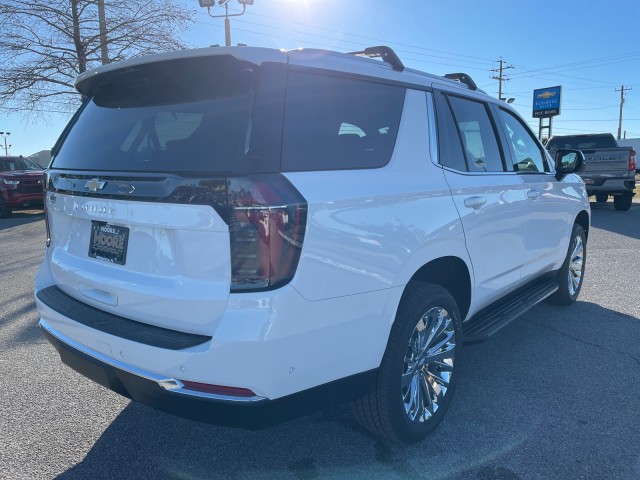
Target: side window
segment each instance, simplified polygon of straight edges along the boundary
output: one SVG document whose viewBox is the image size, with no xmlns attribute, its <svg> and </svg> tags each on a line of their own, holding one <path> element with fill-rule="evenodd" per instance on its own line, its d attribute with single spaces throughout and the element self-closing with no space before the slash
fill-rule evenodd
<svg viewBox="0 0 640 480">
<path fill-rule="evenodd" d="M 530 131 L 514 115 L 507 111 L 500 109 L 500 116 L 505 128 L 505 132 L 508 138 L 508 145 L 513 158 L 514 170 L 520 172 L 542 172 L 549 171 L 544 154 Z"/>
<path fill-rule="evenodd" d="M 436 105 L 436 109 L 438 132 L 438 143 L 439 163 L 444 166 L 460 171 L 466 171 L 465 155 L 462 148 L 461 140 L 448 103 L 445 95 L 437 92 L 434 96 Z"/>
<path fill-rule="evenodd" d="M 460 135 L 462 141 L 469 172 L 501 172 L 505 170 L 502 155 L 499 147 L 494 128 L 485 104 L 480 102 L 453 96 L 448 96 L 449 100 Z"/>
<path fill-rule="evenodd" d="M 282 171 L 330 170 L 381 167 L 388 163 L 394 149 L 404 102 L 405 89 L 401 87 L 323 74 L 290 71 L 288 80 L 285 112 L 282 163 Z"/>
</svg>

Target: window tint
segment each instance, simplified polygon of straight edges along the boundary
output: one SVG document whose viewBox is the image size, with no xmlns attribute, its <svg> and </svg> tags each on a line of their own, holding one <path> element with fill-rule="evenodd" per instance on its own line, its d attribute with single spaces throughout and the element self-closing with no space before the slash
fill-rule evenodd
<svg viewBox="0 0 640 480">
<path fill-rule="evenodd" d="M 544 159 L 544 155 L 534 138 L 531 132 L 511 113 L 504 110 L 500 109 L 500 114 L 508 139 L 508 144 L 512 155 L 515 171 L 524 172 L 543 172 L 549 170 Z"/>
<path fill-rule="evenodd" d="M 179 60 L 146 65 L 114 71 L 98 78 L 89 99 L 60 147 L 53 164 L 54 168 L 87 170 L 215 173 L 230 171 L 237 156 L 246 140 L 246 126 L 250 111 L 251 89 L 254 72 L 252 68 L 230 57 L 221 56 Z"/>
<path fill-rule="evenodd" d="M 437 94 L 434 96 L 436 103 L 436 110 L 438 129 L 438 148 L 439 162 L 441 165 L 449 167 L 456 170 L 463 171 L 467 170 L 464 154 L 459 134 L 446 98 L 443 94 Z"/>
<path fill-rule="evenodd" d="M 388 163 L 393 151 L 400 121 L 404 99 L 405 88 L 352 79 L 293 71 L 289 75 L 285 113 L 282 165 L 283 171 L 327 170 L 380 167 Z"/>
<path fill-rule="evenodd" d="M 485 104 L 479 102 L 452 96 L 448 96 L 460 134 L 465 152 L 469 172 L 491 172 L 504 171 L 503 159 L 497 141 L 494 129 Z"/>
</svg>

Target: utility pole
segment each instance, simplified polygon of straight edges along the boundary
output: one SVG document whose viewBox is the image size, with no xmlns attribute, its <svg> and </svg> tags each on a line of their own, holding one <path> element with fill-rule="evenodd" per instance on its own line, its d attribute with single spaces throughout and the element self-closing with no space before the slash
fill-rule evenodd
<svg viewBox="0 0 640 480">
<path fill-rule="evenodd" d="M 504 77 L 504 70 L 514 68 L 512 65 L 504 66 L 504 61 L 502 57 L 500 57 L 499 62 L 499 68 L 490 70 L 490 71 L 495 72 L 499 72 L 498 76 L 492 76 L 489 78 L 495 79 L 499 81 L 499 87 L 498 98 L 502 101 L 506 101 L 507 99 L 502 97 L 502 83 L 510 79 Z"/>
<path fill-rule="evenodd" d="M 620 89 L 616 89 L 615 92 L 620 91 L 620 96 L 619 119 L 619 125 L 618 130 L 617 139 L 621 139 L 622 131 L 622 115 L 624 100 L 624 94 L 625 90 L 632 90 L 632 87 L 622 85 Z"/>
</svg>

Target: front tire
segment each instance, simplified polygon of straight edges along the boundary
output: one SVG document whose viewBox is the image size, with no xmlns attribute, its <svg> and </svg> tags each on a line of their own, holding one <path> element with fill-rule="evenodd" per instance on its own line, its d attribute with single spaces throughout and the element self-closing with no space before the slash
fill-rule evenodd
<svg viewBox="0 0 640 480">
<path fill-rule="evenodd" d="M 596 194 L 595 196 L 597 204 L 598 203 L 606 203 L 608 200 L 609 195 L 605 194 Z"/>
<path fill-rule="evenodd" d="M 424 439 L 441 421 L 449 405 L 457 379 L 460 350 L 462 345 L 462 331 L 460 315 L 455 301 L 447 290 L 435 284 L 416 282 L 409 285 L 402 298 L 379 370 L 377 381 L 366 395 L 352 403 L 352 410 L 357 421 L 367 430 L 394 441 L 412 443 Z"/>
<path fill-rule="evenodd" d="M 614 206 L 615 210 L 620 211 L 628 211 L 632 205 L 632 201 L 633 195 L 618 195 L 614 197 Z"/>
<path fill-rule="evenodd" d="M 558 277 L 559 289 L 548 299 L 553 303 L 560 305 L 569 305 L 575 302 L 580 292 L 583 282 L 584 273 L 586 264 L 586 235 L 583 228 L 579 224 L 574 224 L 572 231 L 571 239 L 566 259 L 558 273 Z"/>
</svg>

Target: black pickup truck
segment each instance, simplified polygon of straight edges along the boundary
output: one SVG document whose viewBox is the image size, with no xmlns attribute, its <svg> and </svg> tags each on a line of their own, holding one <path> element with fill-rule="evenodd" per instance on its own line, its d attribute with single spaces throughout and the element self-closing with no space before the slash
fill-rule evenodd
<svg viewBox="0 0 640 480">
<path fill-rule="evenodd" d="M 547 150 L 553 155 L 554 151 L 561 148 L 577 149 L 582 151 L 585 156 L 585 168 L 580 174 L 587 188 L 588 195 L 595 195 L 597 202 L 607 202 L 609 195 L 613 196 L 615 210 L 627 211 L 631 206 L 635 187 L 636 153 L 632 147 L 619 147 L 613 134 L 586 134 L 582 135 L 553 136 L 546 145 Z"/>
</svg>

